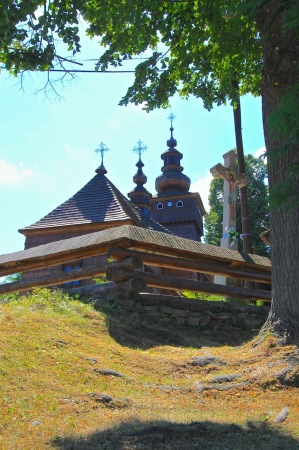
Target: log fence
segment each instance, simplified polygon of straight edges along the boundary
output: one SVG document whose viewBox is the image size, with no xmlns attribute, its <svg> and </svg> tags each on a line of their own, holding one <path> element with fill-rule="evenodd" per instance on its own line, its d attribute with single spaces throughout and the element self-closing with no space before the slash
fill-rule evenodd
<svg viewBox="0 0 299 450">
<path fill-rule="evenodd" d="M 42 246 L 14 254 L 0 256 L 0 277 L 7 273 L 15 273 L 20 270 L 24 272 L 41 269 L 77 259 L 102 254 L 106 254 L 107 262 L 99 267 L 83 268 L 55 275 L 0 285 L 0 295 L 16 292 L 24 292 L 36 287 L 58 286 L 71 281 L 93 278 L 99 276 L 106 275 L 107 280 L 117 283 L 120 289 L 138 293 L 146 287 L 164 290 L 187 291 L 220 295 L 225 297 L 255 299 L 260 299 L 264 301 L 271 301 L 271 291 L 264 289 L 250 289 L 242 286 L 222 285 L 196 279 L 181 277 L 181 272 L 197 273 L 211 275 L 219 275 L 235 279 L 271 285 L 271 265 L 268 259 L 254 255 L 245 254 L 196 242 L 130 226 L 123 226 L 109 235 L 107 230 L 79 238 L 72 238 L 68 240 Z M 171 275 L 149 271 L 151 267 L 175 270 L 178 274 Z"/>
</svg>

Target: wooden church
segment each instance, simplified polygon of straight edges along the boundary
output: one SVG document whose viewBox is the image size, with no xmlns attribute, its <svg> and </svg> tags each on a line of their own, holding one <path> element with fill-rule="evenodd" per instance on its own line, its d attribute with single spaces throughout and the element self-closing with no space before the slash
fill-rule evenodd
<svg viewBox="0 0 299 450">
<path fill-rule="evenodd" d="M 70 198 L 37 222 L 18 231 L 26 237 L 25 244 L 25 249 L 52 242 L 79 236 L 92 232 L 128 224 L 140 227 L 168 233 L 195 240 L 200 241 L 203 234 L 203 218 L 205 210 L 199 194 L 189 192 L 190 180 L 183 172 L 180 162 L 183 156 L 176 148 L 177 143 L 173 136 L 173 128 L 171 120 L 171 136 L 167 143 L 168 148 L 161 156 L 163 162 L 162 173 L 156 179 L 156 186 L 157 194 L 154 196 L 143 187 L 147 180 L 142 169 L 144 165 L 141 159 L 141 153 L 145 149 L 140 141 L 134 150 L 140 155 L 137 164 L 137 172 L 132 179 L 137 186 L 128 195 L 129 199 L 124 196 L 108 178 L 103 162 L 103 155 L 106 147 L 102 144 L 97 151 L 101 152 L 102 160 L 100 167 L 95 170 L 96 174 L 89 182 Z M 98 256 L 75 261 L 68 265 L 61 265 L 30 272 L 24 274 L 24 279 L 54 275 L 66 271 L 103 264 L 105 256 Z M 90 279 L 79 282 L 66 283 L 71 286 L 90 284 Z"/>
</svg>

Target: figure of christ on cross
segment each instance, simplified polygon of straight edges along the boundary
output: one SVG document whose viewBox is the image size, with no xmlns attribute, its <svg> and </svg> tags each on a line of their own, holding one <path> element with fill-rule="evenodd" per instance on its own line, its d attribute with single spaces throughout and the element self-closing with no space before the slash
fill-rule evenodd
<svg viewBox="0 0 299 450">
<path fill-rule="evenodd" d="M 225 168 L 222 164 L 219 163 L 211 169 L 212 175 L 215 177 L 219 177 L 227 180 L 229 187 L 228 203 L 230 206 L 230 216 L 231 220 L 235 220 L 236 214 L 237 188 L 237 186 L 241 187 L 247 185 L 247 175 L 240 175 L 233 172 L 229 169 Z"/>
<path fill-rule="evenodd" d="M 224 161 L 224 165 L 218 164 L 211 168 L 210 171 L 214 177 L 218 177 L 224 179 L 224 186 L 223 219 L 223 234 L 220 245 L 224 248 L 229 248 L 234 250 L 238 250 L 238 239 L 234 239 L 229 235 L 228 230 L 236 230 L 236 210 L 237 190 L 237 186 L 240 187 L 246 186 L 248 182 L 247 175 L 236 174 L 236 155 L 234 150 L 232 150 L 223 155 Z M 232 279 L 216 275 L 213 280 L 217 284 L 232 284 L 236 283 Z"/>
<path fill-rule="evenodd" d="M 225 179 L 224 188 L 223 220 L 223 235 L 225 235 L 227 229 L 232 228 L 236 229 L 236 210 L 237 190 L 237 186 L 240 187 L 246 186 L 248 182 L 247 175 L 236 174 L 236 155 L 233 149 L 224 155 L 224 165 L 219 163 L 210 169 L 213 177 L 219 177 Z M 224 241 L 221 245 L 227 247 L 230 245 L 228 241 L 225 245 Z"/>
</svg>

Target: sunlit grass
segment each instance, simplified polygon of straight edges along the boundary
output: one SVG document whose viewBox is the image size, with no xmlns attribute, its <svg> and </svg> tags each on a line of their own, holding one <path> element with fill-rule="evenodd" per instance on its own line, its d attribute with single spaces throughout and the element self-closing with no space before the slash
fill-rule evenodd
<svg viewBox="0 0 299 450">
<path fill-rule="evenodd" d="M 122 345 L 117 341 L 109 327 L 109 316 L 87 304 L 56 291 L 42 289 L 28 296 L 0 302 L 0 429 L 0 449 L 32 449 L 55 448 L 53 439 L 70 435 L 85 436 L 114 427 L 131 430 L 162 421 L 169 423 L 185 424 L 201 421 L 210 421 L 220 424 L 238 424 L 244 426 L 249 422 L 266 422 L 275 428 L 274 418 L 284 406 L 288 406 L 290 410 L 289 418 L 279 427 L 299 440 L 298 420 L 299 412 L 296 388 L 282 386 L 275 378 L 275 374 L 286 367 L 285 356 L 295 351 L 292 347 L 280 348 L 270 335 L 258 346 L 254 347 L 251 342 L 236 348 L 225 346 L 197 348 L 156 344 L 144 350 Z M 241 380 L 250 383 L 241 388 L 223 391 L 213 389 L 198 393 L 196 383 L 208 384 L 214 376 L 239 373 Z M 191 357 L 212 355 L 225 361 L 225 365 L 191 366 Z M 110 395 L 115 402 L 113 407 L 95 400 L 94 393 Z M 107 369 L 119 372 L 125 377 L 104 376 L 93 369 Z M 127 317 L 127 328 L 134 334 L 134 324 Z M 117 311 L 113 311 L 113 321 L 118 321 Z"/>
</svg>

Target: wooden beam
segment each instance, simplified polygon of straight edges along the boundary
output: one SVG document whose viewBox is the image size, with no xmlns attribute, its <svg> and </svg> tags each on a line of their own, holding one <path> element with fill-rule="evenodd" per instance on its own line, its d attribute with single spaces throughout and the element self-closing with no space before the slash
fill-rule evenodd
<svg viewBox="0 0 299 450">
<path fill-rule="evenodd" d="M 129 256 L 125 258 L 118 261 L 109 262 L 107 268 L 108 266 L 108 270 L 110 267 L 117 268 L 123 268 L 128 270 L 132 270 L 139 269 L 143 268 L 143 264 L 141 260 L 138 256 L 130 256 L 129 254 Z"/>
<path fill-rule="evenodd" d="M 122 260 L 115 262 L 111 262 L 107 268 L 106 275 L 108 280 L 110 280 L 118 282 L 122 282 L 130 279 L 134 273 L 133 271 L 136 269 L 139 269 L 143 267 L 143 264 L 140 259 L 134 256 L 135 257 L 126 258 Z M 113 278 L 114 274 L 127 274 L 129 275 L 121 275 L 117 280 Z"/>
<path fill-rule="evenodd" d="M 82 268 L 68 272 L 64 272 L 60 274 L 43 277 L 16 282 L 6 283 L 0 286 L 0 295 L 16 292 L 23 292 L 31 289 L 35 287 L 44 287 L 58 285 L 71 281 L 84 279 L 106 274 L 111 263 L 106 263 L 99 267 Z M 128 270 L 140 269 L 143 265 L 139 258 L 133 257 L 129 257 L 121 261 L 114 262 L 112 266 L 116 269 L 122 268 Z"/>
<path fill-rule="evenodd" d="M 271 284 L 271 273 L 257 269 L 256 270 L 238 266 L 237 268 L 224 263 L 197 259 L 176 258 L 174 257 L 128 249 L 114 247 L 109 249 L 107 256 L 109 258 L 114 258 L 118 259 L 131 256 L 140 258 L 144 263 L 153 266 L 175 269 L 186 271 L 190 271 L 208 274 L 234 277 L 234 278 L 260 282 L 264 283 Z"/>
<path fill-rule="evenodd" d="M 105 255 L 109 247 L 107 243 L 103 244 L 98 244 L 88 247 L 81 247 L 78 249 L 74 249 L 58 252 L 54 254 L 46 254 L 42 256 L 31 257 L 27 259 L 23 259 L 10 263 L 0 264 L 0 275 L 1 277 L 21 272 L 25 272 L 33 270 L 42 269 L 54 266 L 89 257 L 96 256 Z M 126 238 L 119 240 L 117 245 L 120 247 L 127 247 L 132 245 L 132 242 Z"/>
<path fill-rule="evenodd" d="M 54 275 L 45 277 L 40 277 L 35 279 L 31 279 L 22 281 L 7 283 L 0 285 L 0 295 L 17 292 L 22 292 L 30 290 L 36 287 L 45 287 L 59 285 L 67 282 L 89 278 L 91 278 L 105 274 L 107 269 L 107 264 L 100 267 L 82 268 L 68 272 L 64 272 L 58 275 Z"/>
<path fill-rule="evenodd" d="M 199 281 L 161 274 L 156 274 L 145 272 L 135 271 L 133 272 L 126 269 L 110 267 L 109 276 L 107 275 L 108 280 L 118 282 L 123 282 L 131 278 L 142 278 L 148 287 L 162 288 L 172 290 L 187 291 L 205 293 L 216 295 L 221 295 L 225 297 L 254 299 L 255 300 L 259 299 L 269 301 L 271 301 L 271 292 L 262 290 L 248 289 L 242 287 L 227 285 L 220 285 L 212 283 Z"/>
</svg>

